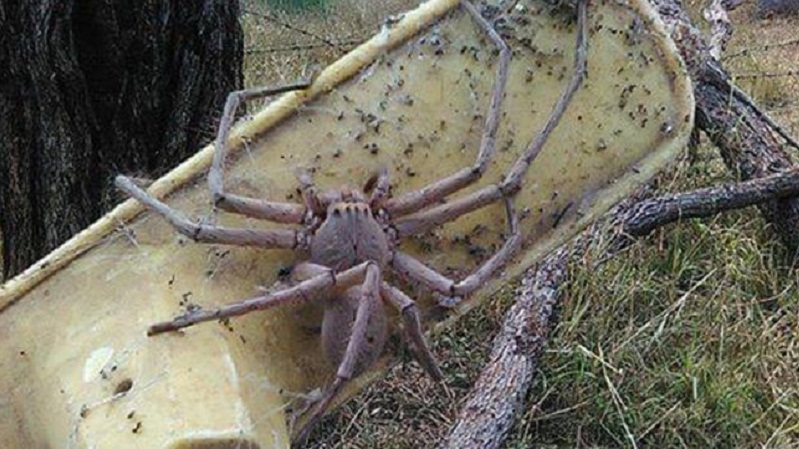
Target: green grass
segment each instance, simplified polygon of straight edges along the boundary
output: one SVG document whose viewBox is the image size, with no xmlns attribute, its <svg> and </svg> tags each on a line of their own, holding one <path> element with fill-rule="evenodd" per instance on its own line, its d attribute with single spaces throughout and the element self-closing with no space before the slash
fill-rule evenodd
<svg viewBox="0 0 799 449">
<path fill-rule="evenodd" d="M 520 447 L 535 440 L 570 446 L 632 446 L 630 436 L 642 447 L 751 447 L 769 440 L 779 444 L 796 435 L 792 428 L 798 425 L 796 380 L 793 330 L 797 316 L 796 283 L 787 267 L 782 266 L 779 245 L 763 232 L 763 222 L 742 211 L 709 221 L 692 221 L 673 226 L 639 244 L 597 272 L 577 266 L 554 338 L 543 361 L 543 373 L 531 397 L 545 398 L 540 411 L 529 410 L 522 419 L 513 443 Z"/>
<path fill-rule="evenodd" d="M 770 448 L 799 447 L 799 392 L 797 388 L 799 304 L 797 278 L 789 257 L 754 208 L 704 220 L 686 221 L 660 229 L 598 269 L 575 263 L 558 313 L 560 318 L 549 343 L 527 406 L 507 442 L 506 448 L 551 447 L 766 447 Z M 443 386 L 432 383 L 414 363 L 402 364 L 329 417 L 317 431 L 312 447 L 361 448 L 434 448 L 444 436 L 484 362 L 505 310 L 512 302 L 511 287 L 457 323 L 451 330 L 435 338 L 434 346 L 448 376 Z M 415 1 L 330 1 L 326 17 L 314 12 L 292 22 L 333 41 L 369 34 L 382 17 L 412 6 Z M 311 50 L 247 59 L 249 85 L 293 79 L 311 64 L 329 63 L 344 49 L 321 47 Z M 729 180 L 715 149 L 704 145 L 695 163 L 682 162 L 675 170 L 658 178 L 663 191 L 681 191 Z M 799 135 L 798 91 L 795 78 L 776 78 L 741 85 L 767 107 L 777 107 L 775 116 L 794 135 Z M 745 7 L 733 15 L 736 31 L 728 53 L 772 40 L 784 40 L 793 37 L 796 21 L 751 22 Z M 736 58 L 727 64 L 732 72 L 771 71 L 799 66 L 799 46 Z M 266 29 L 251 17 L 245 20 L 249 48 L 261 48 L 309 40 L 293 31 Z"/>
</svg>

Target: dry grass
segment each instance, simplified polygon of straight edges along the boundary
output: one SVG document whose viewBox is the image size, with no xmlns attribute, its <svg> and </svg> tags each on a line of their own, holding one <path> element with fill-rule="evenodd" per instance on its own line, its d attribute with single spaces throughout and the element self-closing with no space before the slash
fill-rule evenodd
<svg viewBox="0 0 799 449">
<path fill-rule="evenodd" d="M 760 104 L 793 136 L 799 136 L 799 74 L 799 37 L 796 33 L 799 18 L 784 18 L 759 21 L 750 20 L 750 11 L 741 10 L 733 16 L 740 24 L 736 32 L 734 45 L 724 62 L 731 74 L 736 77 L 740 87 L 748 92 Z M 749 9 L 755 9 L 752 4 Z M 786 75 L 791 72 L 795 75 Z"/>
<path fill-rule="evenodd" d="M 709 220 L 693 220 L 660 230 L 595 272 L 576 265 L 560 311 L 560 321 L 549 344 L 530 402 L 505 447 L 523 448 L 538 444 L 549 447 L 799 447 L 799 393 L 797 389 L 799 298 L 796 274 L 785 262 L 788 258 L 754 210 L 745 210 Z M 451 332 L 436 338 L 435 350 L 444 362 L 447 379 L 443 386 L 432 384 L 414 364 L 404 364 L 332 415 L 317 432 L 313 447 L 359 448 L 363 447 L 404 448 L 434 447 L 443 436 L 480 368 L 503 313 L 512 300 L 507 292 L 460 321 Z M 398 0 L 374 2 L 348 0 L 334 3 L 324 14 L 284 15 L 279 19 L 323 38 L 314 38 L 279 26 L 251 13 L 245 17 L 248 50 L 344 41 L 368 35 L 382 17 L 411 6 L 414 2 Z M 750 12 L 744 8 L 733 15 L 737 31 L 727 55 L 750 49 L 725 61 L 732 74 L 799 70 L 799 45 L 764 50 L 761 45 L 795 38 L 796 20 L 750 21 Z M 337 58 L 348 44 L 288 52 L 250 52 L 246 64 L 248 85 L 265 84 L 295 79 L 299 74 Z M 796 76 L 742 79 L 741 85 L 794 135 L 799 135 L 799 91 Z M 698 163 L 684 164 L 659 179 L 665 191 L 678 191 L 719 182 L 727 176 L 713 148 L 702 147 Z"/>
<path fill-rule="evenodd" d="M 362 0 L 340 0 L 329 2 L 329 7 L 323 10 L 316 9 L 300 14 L 269 10 L 260 0 L 249 0 L 244 2 L 245 59 L 244 63 L 245 83 L 249 86 L 278 85 L 308 75 L 332 62 L 373 34 L 384 18 L 412 8 L 417 2 L 406 0 L 382 0 L 373 2 Z"/>
</svg>

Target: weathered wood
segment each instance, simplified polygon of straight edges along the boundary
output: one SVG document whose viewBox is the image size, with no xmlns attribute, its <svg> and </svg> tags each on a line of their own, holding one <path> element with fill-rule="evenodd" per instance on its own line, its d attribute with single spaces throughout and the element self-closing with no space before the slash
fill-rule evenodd
<svg viewBox="0 0 799 449">
<path fill-rule="evenodd" d="M 501 446 L 525 403 L 552 321 L 552 310 L 557 305 L 567 274 L 567 263 L 571 257 L 580 256 L 591 243 L 599 243 L 605 251 L 603 261 L 656 228 L 683 218 L 712 216 L 726 210 L 756 205 L 786 245 L 794 250 L 799 249 L 799 199 L 799 170 L 791 168 L 791 161 L 772 134 L 778 132 L 791 146 L 796 143 L 730 81 L 711 51 L 715 47 L 720 51 L 726 40 L 724 17 L 718 17 L 715 43 L 710 47 L 700 32 L 691 22 L 678 0 L 651 0 L 665 22 L 685 61 L 694 84 L 697 103 L 697 124 L 719 148 L 727 167 L 740 178 L 751 181 L 639 201 L 635 200 L 652 193 L 646 189 L 618 205 L 601 220 L 567 246 L 561 248 L 523 275 L 521 285 L 516 293 L 516 301 L 506 314 L 502 327 L 494 342 L 492 352 L 444 444 L 443 448 L 496 448 Z"/>
<path fill-rule="evenodd" d="M 703 17 L 709 23 L 711 27 L 709 39 L 709 51 L 711 56 L 716 60 L 720 60 L 722 53 L 726 48 L 729 41 L 732 36 L 732 26 L 730 21 L 724 4 L 724 0 L 710 0 L 703 11 Z"/>
<path fill-rule="evenodd" d="M 634 196 L 618 205 L 570 244 L 560 248 L 522 276 L 521 283 L 515 294 L 516 301 L 506 314 L 500 332 L 494 340 L 491 354 L 457 419 L 448 439 L 442 447 L 449 449 L 461 448 L 488 449 L 500 447 L 525 403 L 527 393 L 533 381 L 552 323 L 552 312 L 561 297 L 563 287 L 568 275 L 567 264 L 573 258 L 580 257 L 591 244 L 601 244 L 603 258 L 597 264 L 608 259 L 641 237 L 664 225 L 686 218 L 709 217 L 725 211 L 756 205 L 763 202 L 799 195 L 799 168 L 788 172 L 754 180 L 647 199 L 634 200 L 651 193 L 651 189 L 643 189 Z"/>
<path fill-rule="evenodd" d="M 780 131 L 770 126 L 768 116 L 754 104 L 734 86 L 718 61 L 712 57 L 709 47 L 698 29 L 694 27 L 678 0 L 651 0 L 669 30 L 687 66 L 693 81 L 697 106 L 696 123 L 719 149 L 721 155 L 729 170 L 743 181 L 789 170 L 792 165 L 791 160 L 773 134 Z M 787 198 L 768 202 L 758 205 L 761 212 L 787 247 L 792 251 L 799 249 L 799 198 Z"/>
<path fill-rule="evenodd" d="M 539 359 L 546 342 L 550 325 L 552 312 L 562 293 L 561 287 L 567 274 L 566 263 L 571 253 L 569 247 L 563 247 L 550 255 L 540 263 L 537 269 L 531 269 L 523 275 L 521 285 L 516 292 L 516 301 L 506 314 L 499 335 L 495 338 L 491 354 L 459 415 L 443 448 L 497 448 L 501 446 L 525 403 L 527 393 L 535 376 Z"/>
<path fill-rule="evenodd" d="M 756 16 L 759 18 L 765 18 L 775 16 L 790 16 L 799 14 L 799 0 L 757 0 Z"/>
<path fill-rule="evenodd" d="M 113 175 L 120 172 L 158 175 L 195 152 L 202 142 L 213 136 L 215 119 L 228 93 L 242 85 L 243 36 L 238 20 L 238 3 L 224 0 L 119 2 L 110 0 L 12 0 L 0 2 L 0 99 L 0 231 L 3 237 L 4 276 L 18 272 L 97 219 L 111 201 Z"/>
</svg>

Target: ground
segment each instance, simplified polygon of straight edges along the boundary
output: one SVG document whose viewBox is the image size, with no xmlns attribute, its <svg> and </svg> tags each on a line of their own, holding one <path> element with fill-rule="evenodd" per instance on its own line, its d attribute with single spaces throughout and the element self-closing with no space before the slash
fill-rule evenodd
<svg viewBox="0 0 799 449">
<path fill-rule="evenodd" d="M 686 221 L 661 229 L 597 270 L 575 263 L 555 327 L 527 406 L 506 444 L 506 448 L 547 447 L 791 447 L 799 443 L 799 393 L 797 389 L 799 290 L 791 259 L 753 208 L 710 219 Z M 434 345 L 447 377 L 444 385 L 433 384 L 414 363 L 402 364 L 329 417 L 317 432 L 312 447 L 339 448 L 434 448 L 444 436 L 485 360 L 504 312 L 513 300 L 511 287 L 460 322 L 450 332 L 436 336 Z M 253 3 L 245 19 L 248 41 L 247 82 L 254 85 L 291 80 L 312 64 L 334 59 L 352 45 L 349 40 L 368 35 L 380 18 L 411 6 L 414 2 L 397 0 L 373 2 L 346 0 L 335 2 L 327 14 L 280 15 L 277 19 L 317 35 L 315 39 L 251 13 L 262 9 Z M 799 46 L 795 34 L 799 18 L 755 21 L 747 4 L 731 15 L 736 29 L 723 63 L 744 89 L 793 135 L 799 137 L 799 76 L 787 73 L 799 69 Z M 662 191 L 675 192 L 730 180 L 715 148 L 704 142 L 692 163 L 686 155 L 676 168 L 657 179 Z M 314 48 L 275 51 L 297 41 Z M 698 5 L 689 5 L 699 21 Z M 322 39 L 340 44 L 339 48 L 325 44 Z"/>
</svg>

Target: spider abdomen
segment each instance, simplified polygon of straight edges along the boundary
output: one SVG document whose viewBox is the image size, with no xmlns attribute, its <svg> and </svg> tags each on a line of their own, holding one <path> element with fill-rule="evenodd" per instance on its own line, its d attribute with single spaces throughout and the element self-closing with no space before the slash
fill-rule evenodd
<svg viewBox="0 0 799 449">
<path fill-rule="evenodd" d="M 326 218 L 316 231 L 310 247 L 312 262 L 329 267 L 337 271 L 350 268 L 362 262 L 371 261 L 375 262 L 382 267 L 387 263 L 390 254 L 387 236 L 380 225 L 375 219 L 368 204 L 361 202 L 342 202 L 333 204 L 328 207 Z"/>
</svg>

